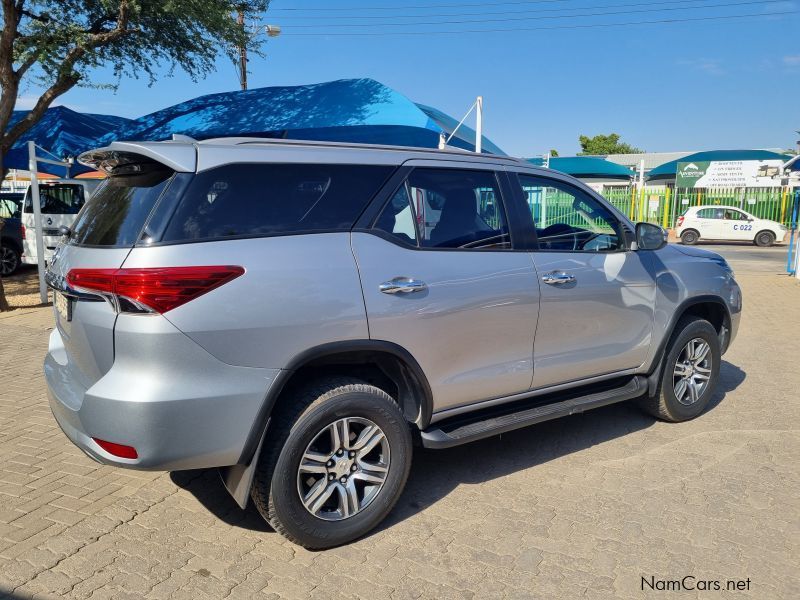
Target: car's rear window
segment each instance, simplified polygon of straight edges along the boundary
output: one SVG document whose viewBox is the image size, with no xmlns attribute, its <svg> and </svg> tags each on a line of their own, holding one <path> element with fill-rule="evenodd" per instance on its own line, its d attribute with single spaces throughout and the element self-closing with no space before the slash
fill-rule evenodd
<svg viewBox="0 0 800 600">
<path fill-rule="evenodd" d="M 168 222 L 161 238 L 161 242 L 179 242 L 292 233 L 349 229 L 392 171 L 392 167 L 382 166 L 331 164 L 231 164 L 199 173 L 192 179 Z"/>
<path fill-rule="evenodd" d="M 134 245 L 149 215 L 173 174 L 172 170 L 158 168 L 145 173 L 111 176 L 93 195 L 75 221 L 70 243 L 74 244 L 92 246 L 125 247 Z"/>
<path fill-rule="evenodd" d="M 79 184 L 39 184 L 39 192 L 41 213 L 53 215 L 60 214 L 77 214 L 83 206 L 85 200 L 84 187 Z M 24 212 L 29 213 L 33 213 L 32 193 L 32 188 L 28 188 L 25 198 L 25 205 Z"/>
</svg>

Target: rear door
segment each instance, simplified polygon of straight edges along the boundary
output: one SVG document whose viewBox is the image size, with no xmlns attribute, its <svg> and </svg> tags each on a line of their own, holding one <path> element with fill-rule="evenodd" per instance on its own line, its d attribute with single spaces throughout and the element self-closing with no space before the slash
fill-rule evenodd
<svg viewBox="0 0 800 600">
<path fill-rule="evenodd" d="M 703 208 L 696 211 L 694 219 L 694 225 L 689 225 L 695 227 L 699 232 L 702 239 L 712 240 L 721 239 L 725 239 L 725 232 L 722 226 L 722 209 L 716 208 Z"/>
<path fill-rule="evenodd" d="M 114 354 L 113 335 L 116 313 L 111 302 L 96 294 L 90 294 L 68 288 L 66 281 L 70 269 L 116 269 L 120 267 L 136 242 L 148 216 L 158 200 L 174 182 L 174 172 L 153 162 L 145 172 L 133 175 L 111 177 L 101 190 L 90 200 L 73 225 L 73 233 L 68 243 L 58 246 L 47 272 L 48 283 L 55 291 L 54 309 L 56 324 L 64 343 L 67 366 L 71 377 L 86 390 L 111 368 Z"/>
<path fill-rule="evenodd" d="M 352 245 L 360 273 L 371 338 L 397 343 L 413 355 L 427 376 L 433 393 L 435 412 L 483 400 L 528 391 L 531 382 L 533 337 L 537 321 L 539 292 L 532 264 L 526 252 L 514 251 L 514 230 L 509 228 L 508 207 L 500 189 L 507 185 L 504 172 L 496 173 L 490 166 L 444 161 L 412 161 L 406 164 L 413 168 L 404 180 L 393 182 L 389 200 L 369 226 L 353 231 Z"/>
<path fill-rule="evenodd" d="M 655 299 L 655 284 L 650 263 L 652 253 L 631 251 L 626 248 L 624 222 L 599 198 L 565 180 L 530 174 L 519 173 L 517 185 L 529 203 L 528 215 L 536 229 L 538 248 L 531 253 L 541 287 L 541 303 L 534 347 L 533 388 L 540 388 L 624 372 L 639 367 L 645 359 L 652 339 Z"/>
<path fill-rule="evenodd" d="M 42 217 L 42 232 L 46 250 L 45 255 L 47 259 L 54 250 L 60 239 L 59 228 L 63 226 L 71 227 L 84 204 L 87 199 L 84 186 L 80 184 L 70 183 L 48 182 L 39 182 L 39 192 Z M 36 230 L 33 209 L 31 188 L 29 188 L 25 197 L 23 213 L 23 223 L 26 227 L 27 233 L 24 243 L 24 254 L 32 259 L 38 255 L 36 247 Z"/>
</svg>

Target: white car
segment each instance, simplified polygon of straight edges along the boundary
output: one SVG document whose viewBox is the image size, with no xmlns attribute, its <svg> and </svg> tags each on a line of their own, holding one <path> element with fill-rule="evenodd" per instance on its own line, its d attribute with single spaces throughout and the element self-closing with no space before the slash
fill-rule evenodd
<svg viewBox="0 0 800 600">
<path fill-rule="evenodd" d="M 689 208 L 677 219 L 676 228 L 676 234 L 683 244 L 691 245 L 701 240 L 751 241 L 759 246 L 770 246 L 775 243 L 783 241 L 787 231 L 786 227 L 774 221 L 758 218 L 738 208 L 730 206 L 698 206 Z"/>
</svg>

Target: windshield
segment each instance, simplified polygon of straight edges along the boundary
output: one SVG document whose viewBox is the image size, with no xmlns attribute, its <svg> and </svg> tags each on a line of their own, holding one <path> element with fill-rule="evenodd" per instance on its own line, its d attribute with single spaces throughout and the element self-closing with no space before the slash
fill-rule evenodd
<svg viewBox="0 0 800 600">
<path fill-rule="evenodd" d="M 78 184 L 39 184 L 40 205 L 42 214 L 78 214 L 84 203 L 84 189 L 82 185 Z M 25 198 L 25 207 L 24 212 L 29 213 L 33 213 L 32 197 L 32 188 L 28 188 Z"/>
</svg>

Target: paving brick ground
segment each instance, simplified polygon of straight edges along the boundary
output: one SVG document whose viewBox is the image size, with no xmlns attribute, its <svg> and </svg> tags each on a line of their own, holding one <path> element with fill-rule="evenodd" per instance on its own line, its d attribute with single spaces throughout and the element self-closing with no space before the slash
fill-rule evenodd
<svg viewBox="0 0 800 600">
<path fill-rule="evenodd" d="M 800 598 L 800 439 L 798 432 L 800 373 L 800 283 L 785 277 L 744 272 L 740 277 L 747 303 L 741 331 L 722 368 L 722 386 L 710 410 L 693 422 L 676 425 L 656 422 L 625 403 L 451 450 L 417 452 L 406 492 L 386 523 L 371 536 L 343 548 L 313 553 L 291 545 L 268 528 L 253 509 L 240 512 L 212 472 L 140 473 L 98 466 L 66 442 L 47 409 L 41 364 L 51 320 L 49 309 L 26 309 L 0 317 L 0 598 L 54 597 L 89 598 L 462 598 Z M 742 580 L 750 589 L 736 592 L 642 592 L 642 577 L 671 581 L 689 575 L 699 580 Z"/>
</svg>

